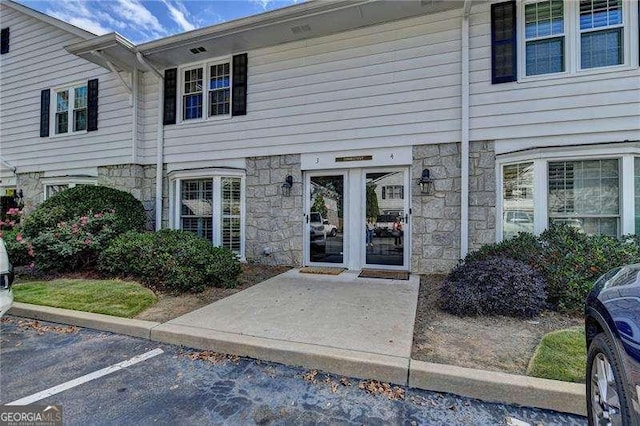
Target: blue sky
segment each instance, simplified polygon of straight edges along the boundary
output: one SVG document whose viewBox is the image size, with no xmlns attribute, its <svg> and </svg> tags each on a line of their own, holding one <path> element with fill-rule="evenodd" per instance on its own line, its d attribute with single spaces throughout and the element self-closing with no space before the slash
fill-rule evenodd
<svg viewBox="0 0 640 426">
<path fill-rule="evenodd" d="M 114 31 L 118 32 L 136 44 L 195 29 L 291 5 L 304 0 L 188 0 L 184 1 L 170 0 L 17 0 L 19 3 L 99 35 Z"/>
</svg>

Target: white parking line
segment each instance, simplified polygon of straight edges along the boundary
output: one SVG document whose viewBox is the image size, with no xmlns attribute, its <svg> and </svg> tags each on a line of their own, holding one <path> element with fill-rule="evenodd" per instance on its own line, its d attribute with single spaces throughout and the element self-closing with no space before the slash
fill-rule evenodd
<svg viewBox="0 0 640 426">
<path fill-rule="evenodd" d="M 90 381 L 112 373 L 164 353 L 163 349 L 157 348 L 155 349 L 127 360 L 88 374 L 42 391 L 6 404 L 7 405 L 27 405 L 64 391 Z"/>
</svg>

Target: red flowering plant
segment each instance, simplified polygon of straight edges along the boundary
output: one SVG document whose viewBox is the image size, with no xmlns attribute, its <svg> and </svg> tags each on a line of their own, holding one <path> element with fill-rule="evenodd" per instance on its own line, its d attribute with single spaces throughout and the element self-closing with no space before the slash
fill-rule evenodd
<svg viewBox="0 0 640 426">
<path fill-rule="evenodd" d="M 20 223 L 23 211 L 17 208 L 9 208 L 4 214 L 4 219 L 0 219 L 0 238 L 3 238 L 11 261 L 14 266 L 22 266 L 27 265 L 33 268 L 34 250 L 32 244 L 24 238 L 20 227 Z"/>
<path fill-rule="evenodd" d="M 99 254 L 117 234 L 117 229 L 115 211 L 111 209 L 77 217 L 72 220 L 59 222 L 55 227 L 45 229 L 32 239 L 32 243 L 35 250 L 35 258 L 38 269 L 45 271 L 71 272 L 93 267 Z"/>
</svg>

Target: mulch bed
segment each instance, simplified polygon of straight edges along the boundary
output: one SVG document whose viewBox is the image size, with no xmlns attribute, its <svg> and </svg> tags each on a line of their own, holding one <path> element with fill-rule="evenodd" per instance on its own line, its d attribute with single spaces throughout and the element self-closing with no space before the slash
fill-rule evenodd
<svg viewBox="0 0 640 426">
<path fill-rule="evenodd" d="M 419 296 L 415 322 L 412 358 L 423 361 L 518 374 L 526 374 L 527 365 L 542 337 L 549 332 L 576 326 L 583 326 L 583 317 L 560 314 L 556 312 L 547 311 L 537 318 L 529 320 L 498 316 L 492 317 L 467 317 L 461 318 L 442 311 L 439 307 L 440 288 L 446 276 L 440 275 L 426 275 L 421 277 Z"/>
</svg>

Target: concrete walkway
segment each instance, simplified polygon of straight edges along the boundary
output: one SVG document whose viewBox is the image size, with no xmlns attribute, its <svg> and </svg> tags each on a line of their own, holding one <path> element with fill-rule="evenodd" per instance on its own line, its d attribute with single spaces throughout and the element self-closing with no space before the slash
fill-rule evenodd
<svg viewBox="0 0 640 426">
<path fill-rule="evenodd" d="M 354 375 L 353 364 L 362 364 L 362 368 L 356 368 L 356 375 L 367 378 L 371 372 L 367 365 L 394 366 L 392 374 L 386 378 L 396 383 L 405 381 L 411 351 L 420 277 L 416 276 L 407 281 L 358 278 L 356 272 L 346 271 L 337 276 L 304 274 L 294 269 L 256 285 L 246 290 L 158 326 L 151 331 L 151 338 L 166 341 L 169 335 L 181 335 L 180 344 L 186 344 L 185 339 L 200 348 L 207 339 L 210 349 L 330 371 Z"/>
</svg>

